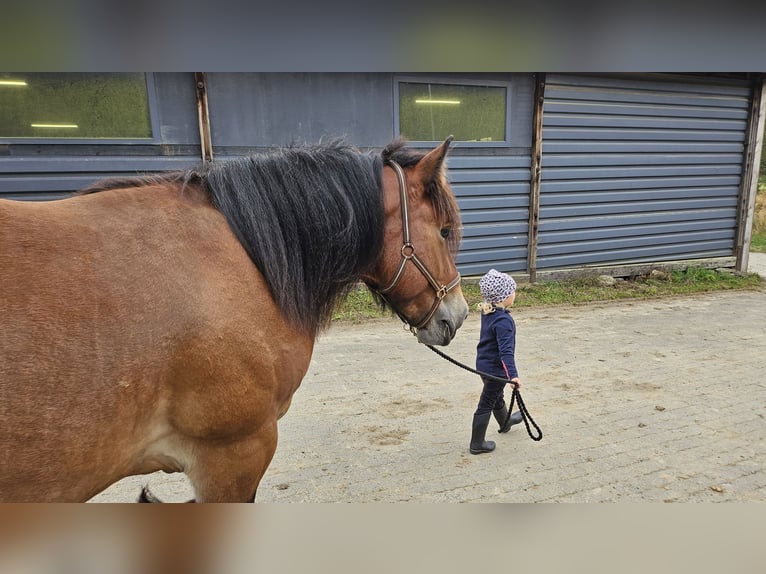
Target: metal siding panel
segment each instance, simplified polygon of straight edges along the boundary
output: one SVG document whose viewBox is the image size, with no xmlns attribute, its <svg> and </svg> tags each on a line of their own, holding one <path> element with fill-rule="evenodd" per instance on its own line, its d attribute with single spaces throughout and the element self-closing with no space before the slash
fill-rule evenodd
<svg viewBox="0 0 766 574">
<path fill-rule="evenodd" d="M 117 172 L 111 173 L 71 174 L 54 174 L 37 177 L 21 176 L 0 176 L 0 194 L 15 193 L 23 194 L 27 193 L 36 194 L 42 190 L 54 192 L 71 192 L 82 188 L 100 179 L 124 175 Z"/>
<path fill-rule="evenodd" d="M 733 255 L 737 205 L 742 168 L 750 89 L 746 82 L 721 84 L 674 78 L 668 82 L 637 77 L 598 77 L 547 75 L 543 123 L 543 147 L 537 267 L 547 268 L 629 263 Z"/>
<path fill-rule="evenodd" d="M 734 229 L 725 229 L 702 232 L 695 232 L 680 234 L 657 234 L 642 236 L 635 236 L 623 238 L 607 238 L 591 241 L 580 241 L 564 244 L 556 243 L 541 245 L 537 254 L 541 257 L 571 253 L 597 252 L 606 249 L 613 251 L 632 249 L 639 247 L 662 246 L 680 243 L 725 240 L 732 240 L 734 236 Z"/>
<path fill-rule="evenodd" d="M 461 245 L 461 250 L 467 253 L 472 251 L 492 249 L 502 249 L 508 247 L 526 247 L 527 242 L 527 238 L 525 234 L 521 234 L 514 236 L 507 236 L 503 237 L 491 236 L 485 236 L 477 238 L 463 238 Z"/>
<path fill-rule="evenodd" d="M 660 153 L 693 152 L 698 153 L 742 153 L 744 146 L 743 142 L 706 142 L 684 141 L 626 141 L 588 141 L 589 150 L 593 153 L 619 153 L 642 154 L 649 152 Z M 550 140 L 543 142 L 543 153 L 553 157 L 553 154 L 581 153 L 581 143 L 577 141 Z"/>
<path fill-rule="evenodd" d="M 457 258 L 458 266 L 462 264 L 485 262 L 485 266 L 489 260 L 493 265 L 497 262 L 503 262 L 507 263 L 515 259 L 519 264 L 524 265 L 527 249 L 526 245 L 515 248 L 508 248 L 503 244 L 499 249 L 493 250 L 469 251 L 461 251 Z"/>
<path fill-rule="evenodd" d="M 383 147 L 389 143 L 392 133 L 393 106 L 392 73 L 345 73 L 275 72 L 247 73 L 211 72 L 207 76 L 212 135 L 215 146 L 270 147 L 288 145 L 298 142 L 315 142 L 335 137 L 343 138 L 361 147 Z"/>
<path fill-rule="evenodd" d="M 592 204 L 545 207 L 540 209 L 540 219 L 547 218 L 572 217 L 583 217 L 597 215 L 601 216 L 609 214 L 644 213 L 659 211 L 686 211 L 719 208 L 737 208 L 737 198 L 722 198 L 688 199 L 648 202 L 634 202 L 614 203 Z"/>
<path fill-rule="evenodd" d="M 524 221 L 517 221 L 515 222 L 496 222 L 488 223 L 484 222 L 477 224 L 468 224 L 463 226 L 463 238 L 466 239 L 473 237 L 489 236 L 494 235 L 513 235 L 526 234 L 528 231 L 528 222 Z"/>
<path fill-rule="evenodd" d="M 671 165 L 683 164 L 687 165 L 710 164 L 727 164 L 739 166 L 742 159 L 741 153 L 730 153 L 726 154 L 718 153 L 666 153 L 662 154 L 654 153 L 631 154 L 610 152 L 587 155 L 582 154 L 550 155 L 546 158 L 546 168 L 556 167 L 581 166 L 587 163 L 594 166 Z"/>
<path fill-rule="evenodd" d="M 554 125 L 558 127 L 568 127 L 572 126 L 589 128 L 618 127 L 633 129 L 678 129 L 683 130 L 744 131 L 746 124 L 746 120 L 731 120 L 712 118 L 675 118 L 631 115 L 627 116 L 600 114 L 560 114 L 548 113 L 547 107 L 545 120 L 550 125 Z"/>
<path fill-rule="evenodd" d="M 523 221 L 526 217 L 528 220 L 528 209 L 515 209 L 517 210 L 506 209 L 502 210 L 498 209 L 491 209 L 489 210 L 476 210 L 462 211 L 461 216 L 463 224 L 487 224 L 496 222 L 519 221 Z"/>
<path fill-rule="evenodd" d="M 160 131 L 159 135 L 163 144 L 170 145 L 193 145 L 198 147 L 200 139 L 196 104 L 195 83 L 193 73 L 185 72 L 169 73 L 152 73 L 157 99 L 156 120 Z"/>
<path fill-rule="evenodd" d="M 479 168 L 483 169 L 494 168 L 524 168 L 529 169 L 531 162 L 529 156 L 448 156 L 447 161 L 448 170 L 471 169 Z"/>
<path fill-rule="evenodd" d="M 39 173 L 96 172 L 161 171 L 184 168 L 195 162 L 200 162 L 198 157 L 193 158 L 181 156 L 75 156 L 47 157 L 0 157 L 0 174 L 15 172 L 32 173 Z"/>
<path fill-rule="evenodd" d="M 721 242 L 691 243 L 623 250 L 608 250 L 584 254 L 569 254 L 561 256 L 546 257 L 538 258 L 538 268 L 544 269 L 587 266 L 598 266 L 612 264 L 624 264 L 643 263 L 656 261 L 685 260 L 731 256 L 730 240 Z"/>
<path fill-rule="evenodd" d="M 730 221 L 717 219 L 706 220 L 673 222 L 661 224 L 652 223 L 648 224 L 581 229 L 567 231 L 547 232 L 539 245 L 585 241 L 596 239 L 608 239 L 622 237 L 635 237 L 646 235 L 668 234 L 673 233 L 679 234 L 698 231 L 716 231 L 724 228 Z M 733 234 L 735 228 L 729 228 Z"/>
<path fill-rule="evenodd" d="M 517 272 L 522 273 L 526 272 L 527 266 L 525 259 L 520 258 L 510 259 L 496 259 L 489 261 L 481 261 L 477 263 L 461 263 L 458 258 L 458 267 L 461 273 L 464 277 L 477 276 L 482 275 L 488 271 L 488 269 L 493 268 L 509 273 Z"/>
<path fill-rule="evenodd" d="M 594 165 L 589 165 L 582 167 L 549 167 L 543 161 L 544 175 L 544 181 L 590 179 L 597 178 L 615 180 L 619 178 L 649 178 L 669 176 L 676 177 L 682 176 L 733 175 L 738 177 L 741 171 L 741 166 L 735 164 L 713 165 L 706 164 L 700 165 L 684 165 L 680 164 L 657 166 L 630 166 L 598 167 Z M 591 159 L 590 164 L 600 161 Z"/>
<path fill-rule="evenodd" d="M 479 169 L 481 170 L 450 170 L 449 179 L 450 183 L 475 183 L 501 181 L 501 182 L 516 181 L 524 181 L 528 179 L 529 169 L 523 170 L 521 169 L 515 170 Z"/>
<path fill-rule="evenodd" d="M 498 182 L 484 183 L 462 184 L 451 184 L 453 190 L 458 197 L 488 196 L 495 195 L 523 195 L 528 192 L 529 182 Z"/>
<path fill-rule="evenodd" d="M 458 204 L 461 211 L 474 210 L 498 209 L 511 208 L 528 208 L 528 199 L 523 196 L 516 196 L 510 195 L 498 196 L 494 196 L 484 197 L 458 198 Z"/>
<path fill-rule="evenodd" d="M 17 193 L 11 192 L 0 192 L 0 199 L 24 201 L 51 201 L 61 199 L 63 199 L 72 195 L 72 191 L 66 190 L 68 191 L 54 192 Z"/>
<path fill-rule="evenodd" d="M 710 101 L 700 101 L 698 105 L 690 105 L 686 103 L 682 105 L 661 105 L 655 102 L 647 103 L 609 103 L 602 100 L 597 104 L 588 102 L 546 99 L 545 110 L 553 114 L 601 114 L 613 116 L 645 116 L 681 118 L 700 118 L 715 117 L 721 119 L 747 121 L 748 115 L 748 109 L 744 106 L 730 107 L 713 111 L 709 107 Z"/>
<path fill-rule="evenodd" d="M 592 180 L 588 179 L 543 181 L 541 185 L 541 193 L 550 192 L 585 191 L 618 191 L 634 189 L 645 189 L 672 188 L 688 186 L 701 187 L 705 186 L 736 187 L 740 184 L 740 175 L 731 176 L 677 177 L 651 178 L 600 179 Z"/>
<path fill-rule="evenodd" d="M 733 187 L 688 187 L 630 190 L 623 190 L 616 194 L 611 191 L 578 192 L 574 193 L 550 193 L 541 198 L 540 205 L 544 206 L 595 203 L 603 203 L 607 201 L 653 201 L 665 199 L 673 199 L 707 197 L 738 197 L 739 188 Z"/>
<path fill-rule="evenodd" d="M 463 226 L 463 239 L 457 259 L 457 268 L 465 276 L 482 274 L 492 267 L 506 271 L 526 270 L 528 236 L 530 161 L 529 156 L 452 156 L 448 164 L 448 176 L 460 207 Z"/>
<path fill-rule="evenodd" d="M 595 216 L 587 218 L 577 217 L 570 217 L 554 219 L 548 219 L 540 222 L 541 240 L 543 237 L 542 233 L 566 230 L 636 225 L 651 225 L 661 223 L 704 220 L 714 219 L 723 222 L 727 221 L 731 222 L 736 215 L 736 208 L 725 208 L 721 209 L 714 209 L 691 211 L 654 212 L 645 212 L 604 216 Z"/>
<path fill-rule="evenodd" d="M 188 168 L 198 164 L 200 158 L 185 156 L 61 156 L 57 157 L 8 157 L 0 158 L 0 198 L 20 200 L 42 200 L 61 199 L 82 188 L 104 178 L 135 175 Z"/>
<path fill-rule="evenodd" d="M 549 89 L 595 89 L 601 93 L 617 92 L 622 93 L 633 93 L 639 95 L 656 93 L 667 94 L 689 94 L 695 96 L 722 96 L 726 98 L 748 98 L 748 87 L 738 80 L 707 79 L 699 78 L 671 78 L 666 76 L 661 80 L 654 80 L 639 76 L 605 77 L 582 75 L 566 75 L 548 74 L 547 79 L 546 96 Z"/>
<path fill-rule="evenodd" d="M 549 125 L 544 127 L 544 138 L 551 140 L 584 140 L 588 142 L 593 140 L 642 141 L 682 141 L 697 142 L 701 141 L 708 142 L 736 142 L 743 143 L 744 139 L 740 133 L 734 132 L 706 130 L 693 130 L 685 131 L 681 130 L 649 128 L 633 129 L 626 127 L 621 128 L 597 127 L 573 127 Z"/>
</svg>

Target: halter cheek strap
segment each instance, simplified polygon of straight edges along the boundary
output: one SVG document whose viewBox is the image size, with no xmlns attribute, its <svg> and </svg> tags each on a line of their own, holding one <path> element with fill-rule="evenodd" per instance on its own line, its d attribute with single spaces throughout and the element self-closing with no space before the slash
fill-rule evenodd
<svg viewBox="0 0 766 574">
<path fill-rule="evenodd" d="M 393 161 L 388 161 L 388 165 L 393 169 L 397 176 L 399 188 L 403 237 L 403 244 L 401 248 L 401 257 L 398 269 L 390 283 L 385 287 L 376 291 L 392 308 L 406 325 L 414 332 L 428 324 L 446 295 L 460 283 L 461 277 L 459 273 L 448 284 L 441 284 L 437 281 L 417 254 L 410 235 L 409 214 L 406 179 L 404 172 L 400 165 Z M 416 322 L 409 319 L 394 306 L 386 297 L 397 287 L 403 276 L 408 262 L 412 262 L 421 272 L 435 292 L 435 298 L 431 308 L 423 319 Z"/>
</svg>

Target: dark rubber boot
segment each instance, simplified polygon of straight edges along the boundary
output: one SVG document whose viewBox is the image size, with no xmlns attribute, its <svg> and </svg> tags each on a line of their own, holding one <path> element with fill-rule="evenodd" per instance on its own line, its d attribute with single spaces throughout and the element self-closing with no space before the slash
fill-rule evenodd
<svg viewBox="0 0 766 574">
<path fill-rule="evenodd" d="M 499 433 L 505 433 L 509 431 L 511 427 L 523 421 L 520 410 L 513 413 L 505 426 L 503 426 L 508 415 L 508 410 L 506 405 L 503 405 L 503 407 L 492 411 L 496 420 L 500 426 Z"/>
<path fill-rule="evenodd" d="M 471 454 L 478 454 L 492 452 L 495 448 L 495 442 L 485 440 L 485 436 L 491 415 L 488 411 L 486 414 L 477 415 L 475 414 L 473 418 L 472 433 L 470 445 L 470 450 Z"/>
</svg>

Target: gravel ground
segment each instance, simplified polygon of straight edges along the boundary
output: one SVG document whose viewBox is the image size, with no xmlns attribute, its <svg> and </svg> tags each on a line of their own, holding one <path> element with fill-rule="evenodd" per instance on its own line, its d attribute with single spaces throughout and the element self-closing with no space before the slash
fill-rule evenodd
<svg viewBox="0 0 766 574">
<path fill-rule="evenodd" d="M 531 441 L 522 425 L 501 436 L 490 426 L 489 438 L 498 442 L 495 452 L 476 456 L 468 453 L 471 417 L 480 391 L 479 379 L 437 357 L 401 328 L 397 320 L 378 320 L 359 325 L 336 325 L 319 338 L 308 374 L 280 425 L 280 444 L 255 498 L 259 502 L 465 502 L 766 501 L 766 290 L 713 293 L 689 297 L 516 310 L 517 360 L 523 382 L 522 397 L 545 435 L 541 442 Z M 96 502 L 132 502 L 144 483 L 165 501 L 184 501 L 194 496 L 184 475 L 155 474 L 124 479 L 92 499 Z M 446 351 L 464 363 L 472 364 L 481 319 L 473 312 Z M 752 254 L 750 267 L 766 276 L 766 254 Z"/>
</svg>

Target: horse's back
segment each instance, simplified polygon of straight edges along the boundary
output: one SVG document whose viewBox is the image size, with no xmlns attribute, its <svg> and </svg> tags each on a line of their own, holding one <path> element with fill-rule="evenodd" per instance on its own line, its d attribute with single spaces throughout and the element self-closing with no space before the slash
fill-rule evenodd
<svg viewBox="0 0 766 574">
<path fill-rule="evenodd" d="M 184 470 L 191 439 L 251 433 L 258 420 L 274 418 L 287 391 L 253 388 L 250 373 L 273 365 L 268 353 L 283 354 L 288 350 L 273 348 L 280 338 L 269 337 L 269 331 L 288 331 L 259 274 L 221 216 L 197 190 L 147 187 L 101 192 L 53 202 L 31 203 L 0 201 L 0 314 L 3 318 L 0 353 L 0 415 L 6 428 L 0 435 L 0 500 L 88 498 L 121 476 L 159 469 Z M 307 368 L 311 347 L 306 340 L 302 350 Z M 233 395 L 241 402 L 234 408 L 224 402 Z M 306 370 L 299 366 L 293 378 Z"/>
</svg>

